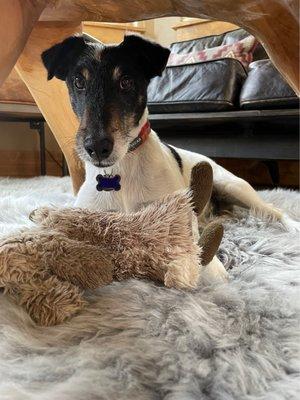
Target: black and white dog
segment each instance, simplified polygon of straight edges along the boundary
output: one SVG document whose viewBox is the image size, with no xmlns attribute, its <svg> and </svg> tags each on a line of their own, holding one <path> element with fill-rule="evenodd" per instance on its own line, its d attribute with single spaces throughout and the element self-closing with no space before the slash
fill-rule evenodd
<svg viewBox="0 0 300 400">
<path fill-rule="evenodd" d="M 214 182 L 214 191 L 226 201 L 255 210 L 260 214 L 280 221 L 288 229 L 298 229 L 298 223 L 292 220 L 271 205 L 264 202 L 249 184 L 218 165 L 212 160 L 202 155 L 180 149 L 171 148 L 162 143 L 149 126 L 147 108 L 147 88 L 151 79 L 162 74 L 169 56 L 169 50 L 140 36 L 130 35 L 119 45 L 108 46 L 94 42 L 80 36 L 71 37 L 45 51 L 41 56 L 48 73 L 48 79 L 55 77 L 66 81 L 73 109 L 81 123 L 77 135 L 77 153 L 85 161 L 86 179 L 78 194 L 76 206 L 99 210 L 117 209 L 127 212 L 134 211 L 142 203 L 147 203 L 158 199 L 168 194 L 189 186 L 191 169 L 197 162 L 208 161 L 213 168 Z M 104 175 L 119 175 L 121 179 L 121 190 L 96 190 L 96 178 L 100 173 Z"/>
</svg>

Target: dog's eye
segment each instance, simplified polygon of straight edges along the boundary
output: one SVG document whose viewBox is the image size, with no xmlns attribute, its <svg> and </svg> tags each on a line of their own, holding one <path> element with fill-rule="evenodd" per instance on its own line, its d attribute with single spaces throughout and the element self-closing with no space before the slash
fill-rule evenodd
<svg viewBox="0 0 300 400">
<path fill-rule="evenodd" d="M 120 80 L 120 87 L 121 89 L 126 91 L 130 90 L 133 86 L 133 79 L 128 76 L 123 76 Z"/>
<path fill-rule="evenodd" d="M 81 90 L 85 89 L 86 85 L 85 79 L 84 78 L 80 76 L 76 76 L 74 79 L 74 84 L 77 89 Z"/>
</svg>

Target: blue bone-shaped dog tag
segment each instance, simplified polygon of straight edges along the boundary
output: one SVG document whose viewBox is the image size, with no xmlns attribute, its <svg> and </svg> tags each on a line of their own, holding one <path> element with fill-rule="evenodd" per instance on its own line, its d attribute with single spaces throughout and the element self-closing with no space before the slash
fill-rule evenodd
<svg viewBox="0 0 300 400">
<path fill-rule="evenodd" d="M 97 191 L 119 191 L 121 188 L 120 182 L 121 178 L 120 175 L 113 175 L 115 176 L 105 175 L 101 174 L 97 175 L 96 179 L 98 183 L 96 187 Z"/>
</svg>

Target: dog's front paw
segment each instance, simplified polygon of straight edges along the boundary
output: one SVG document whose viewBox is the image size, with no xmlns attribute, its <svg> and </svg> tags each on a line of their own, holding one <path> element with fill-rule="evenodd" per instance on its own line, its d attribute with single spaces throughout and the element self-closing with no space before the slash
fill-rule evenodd
<svg viewBox="0 0 300 400">
<path fill-rule="evenodd" d="M 281 219 L 281 223 L 285 231 L 289 232 L 290 233 L 295 233 L 300 234 L 300 222 L 292 219 L 292 218 L 285 214 L 284 214 Z"/>
<path fill-rule="evenodd" d="M 34 210 L 30 213 L 29 218 L 32 222 L 38 223 L 42 222 L 47 218 L 48 218 L 50 213 L 52 209 L 48 207 L 41 207 Z"/>
</svg>

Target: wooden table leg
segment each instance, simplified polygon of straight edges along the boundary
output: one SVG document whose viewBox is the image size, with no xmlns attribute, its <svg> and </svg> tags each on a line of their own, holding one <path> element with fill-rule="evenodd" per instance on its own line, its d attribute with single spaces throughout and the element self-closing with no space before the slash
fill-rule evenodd
<svg viewBox="0 0 300 400">
<path fill-rule="evenodd" d="M 257 3 L 256 7 L 253 12 L 257 11 L 257 17 L 252 19 L 250 18 L 243 20 L 243 26 L 257 38 L 264 46 L 274 64 L 289 84 L 299 96 L 300 92 L 299 81 L 299 30 L 298 7 L 298 1 L 293 0 L 289 2 L 274 0 L 264 0 Z"/>
<path fill-rule="evenodd" d="M 62 20 L 67 19 L 93 21 L 120 22 L 126 22 L 166 16 L 180 16 L 210 19 L 229 22 L 245 28 L 256 36 L 262 42 L 275 65 L 295 91 L 299 94 L 299 0 L 170 0 L 166 1 L 154 0 L 104 0 L 79 0 L 75 2 L 71 0 L 62 0 L 57 2 L 55 7 L 47 7 L 40 18 L 47 20 Z"/>
<path fill-rule="evenodd" d="M 26 43 L 31 31 L 47 4 L 47 0 L 0 0 L 0 14 L 1 18 L 0 29 L 0 86 L 5 80 L 14 66 Z"/>
<path fill-rule="evenodd" d="M 81 26 L 77 23 L 55 22 L 39 22 L 35 26 L 19 59 L 16 65 L 16 69 L 20 76 L 27 86 L 54 135 L 66 159 L 72 180 L 74 193 L 77 193 L 84 180 L 84 169 L 80 160 L 74 150 L 75 139 L 75 135 L 78 128 L 78 123 L 71 108 L 66 86 L 64 82 L 57 79 L 47 81 L 47 73 L 41 61 L 41 52 L 54 44 L 73 34 L 81 31 Z"/>
</svg>

